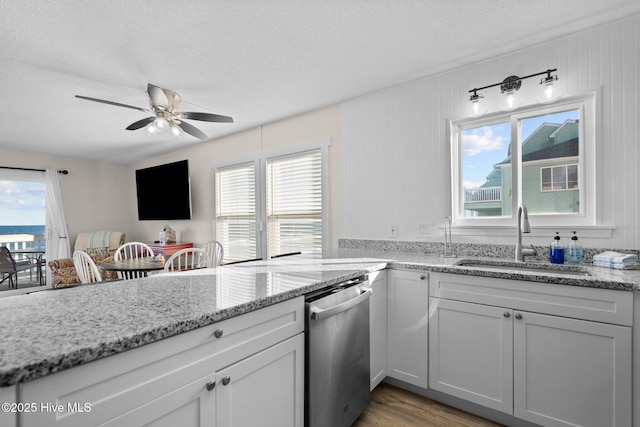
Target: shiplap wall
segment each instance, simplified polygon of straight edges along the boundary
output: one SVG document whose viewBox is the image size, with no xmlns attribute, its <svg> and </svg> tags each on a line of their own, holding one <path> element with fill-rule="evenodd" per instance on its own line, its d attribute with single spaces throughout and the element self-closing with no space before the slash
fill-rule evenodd
<svg viewBox="0 0 640 427">
<path fill-rule="evenodd" d="M 342 211 L 341 238 L 353 239 L 442 241 L 443 217 L 451 214 L 450 152 L 447 137 L 446 120 L 463 118 L 469 89 L 501 81 L 509 75 L 527 75 L 555 67 L 568 95 L 600 89 L 599 116 L 596 154 L 597 182 L 597 204 L 599 223 L 616 227 L 609 238 L 583 238 L 583 245 L 590 247 L 636 249 L 640 247 L 640 148 L 639 128 L 640 114 L 640 14 L 628 18 L 470 66 L 373 93 L 343 102 L 341 106 L 342 173 Z M 513 244 L 513 236 L 492 232 L 470 235 L 454 230 L 454 242 L 495 243 Z M 531 102 L 537 79 L 525 80 L 519 94 Z M 544 245 L 551 237 L 533 231 L 527 242 Z M 499 88 L 483 92 L 488 102 L 498 102 Z M 420 238 L 417 234 L 417 223 L 428 224 L 429 236 Z M 389 224 L 397 224 L 398 237 L 390 238 Z"/>
</svg>

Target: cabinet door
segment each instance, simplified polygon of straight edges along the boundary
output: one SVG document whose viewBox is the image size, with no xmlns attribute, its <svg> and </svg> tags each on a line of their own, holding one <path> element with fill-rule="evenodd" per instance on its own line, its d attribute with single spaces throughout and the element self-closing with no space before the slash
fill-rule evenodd
<svg viewBox="0 0 640 427">
<path fill-rule="evenodd" d="M 631 426 L 631 328 L 594 322 L 516 311 L 514 315 L 514 416 L 546 426 Z"/>
<path fill-rule="evenodd" d="M 370 299 L 370 389 L 372 390 L 386 377 L 387 353 L 387 289 L 386 270 L 382 270 L 374 273 L 369 274 L 370 287 L 372 291 Z"/>
<path fill-rule="evenodd" d="M 430 304 L 429 335 L 429 387 L 436 390 L 500 411 L 511 414 L 513 407 L 513 365 L 512 354 L 513 338 L 511 310 L 498 307 L 435 298 L 431 298 Z"/>
<path fill-rule="evenodd" d="M 175 390 L 150 402 L 100 425 L 104 427 L 134 426 L 165 427 L 181 426 L 190 427 L 213 427 L 215 420 L 215 394 L 212 381 L 216 375 L 212 373 Z"/>
<path fill-rule="evenodd" d="M 293 337 L 216 373 L 216 427 L 245 426 L 303 426 L 304 422 L 304 334 L 299 334 Z"/>
<path fill-rule="evenodd" d="M 388 344 L 387 375 L 391 377 L 423 388 L 427 387 L 427 375 L 428 357 L 427 350 L 428 290 L 427 272 L 417 271 L 389 270 L 388 275 L 388 323 L 387 340 Z"/>
</svg>

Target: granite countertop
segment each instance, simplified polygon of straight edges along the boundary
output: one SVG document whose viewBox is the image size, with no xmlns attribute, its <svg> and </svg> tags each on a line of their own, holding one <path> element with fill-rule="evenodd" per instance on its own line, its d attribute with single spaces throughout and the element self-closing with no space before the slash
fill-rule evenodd
<svg viewBox="0 0 640 427">
<path fill-rule="evenodd" d="M 640 291 L 640 272 L 613 270 L 595 267 L 584 267 L 591 276 L 559 276 L 544 272 L 527 273 L 493 268 L 456 266 L 459 259 L 426 254 L 341 250 L 335 259 L 292 257 L 178 273 L 159 274 L 148 278 L 77 286 L 70 288 L 45 290 L 24 295 L 0 298 L 0 321 L 3 325 L 3 334 L 0 340 L 0 388 L 31 380 L 210 324 L 317 290 L 363 274 L 388 268 L 403 268 L 494 277 L 631 291 Z"/>
<path fill-rule="evenodd" d="M 509 260 L 486 257 L 447 257 L 425 253 L 360 250 L 354 249 L 342 249 L 339 254 L 343 258 L 352 257 L 356 258 L 365 256 L 371 258 L 385 260 L 389 269 L 416 269 L 437 272 L 530 281 L 563 285 L 630 291 L 640 291 L 640 270 L 619 270 L 594 266 L 590 264 L 585 264 L 574 266 L 566 264 L 560 265 L 536 262 L 516 262 Z M 472 261 L 480 264 L 484 262 L 487 266 L 461 266 L 456 264 L 466 261 Z M 549 271 L 526 271 L 519 268 L 520 266 Z M 585 274 L 564 274 L 573 269 Z M 490 264 L 496 264 L 497 268 Z"/>
</svg>

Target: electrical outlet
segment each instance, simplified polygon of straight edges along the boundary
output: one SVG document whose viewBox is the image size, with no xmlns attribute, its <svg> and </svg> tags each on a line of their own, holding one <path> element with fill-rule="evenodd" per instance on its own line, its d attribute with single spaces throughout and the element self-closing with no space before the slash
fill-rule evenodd
<svg viewBox="0 0 640 427">
<path fill-rule="evenodd" d="M 390 223 L 389 226 L 389 236 L 392 237 L 397 237 L 398 235 L 398 225 L 395 223 Z"/>
<path fill-rule="evenodd" d="M 417 237 L 427 237 L 429 234 L 429 229 L 431 224 L 427 223 L 418 223 L 417 226 L 417 232 L 416 230 Z"/>
</svg>

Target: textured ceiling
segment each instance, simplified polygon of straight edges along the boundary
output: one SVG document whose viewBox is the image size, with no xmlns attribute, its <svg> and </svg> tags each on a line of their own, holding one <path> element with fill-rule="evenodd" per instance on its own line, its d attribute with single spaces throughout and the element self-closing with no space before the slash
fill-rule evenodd
<svg viewBox="0 0 640 427">
<path fill-rule="evenodd" d="M 513 51 L 640 11 L 640 2 L 636 0 L 400 0 L 245 0 L 231 1 L 195 0 L 112 0 L 99 2 L 82 0 L 0 0 L 0 148 L 12 149 L 127 164 L 200 141 L 187 135 L 175 141 L 169 136 L 150 136 L 144 130 L 128 131 L 124 127 L 149 115 L 139 111 L 75 99 L 77 94 L 148 108 L 146 85 L 150 83 L 177 91 L 183 98 L 182 110 L 208 112 L 234 116 L 234 125 L 191 121 L 212 139 L 349 99 L 359 95 Z"/>
</svg>

